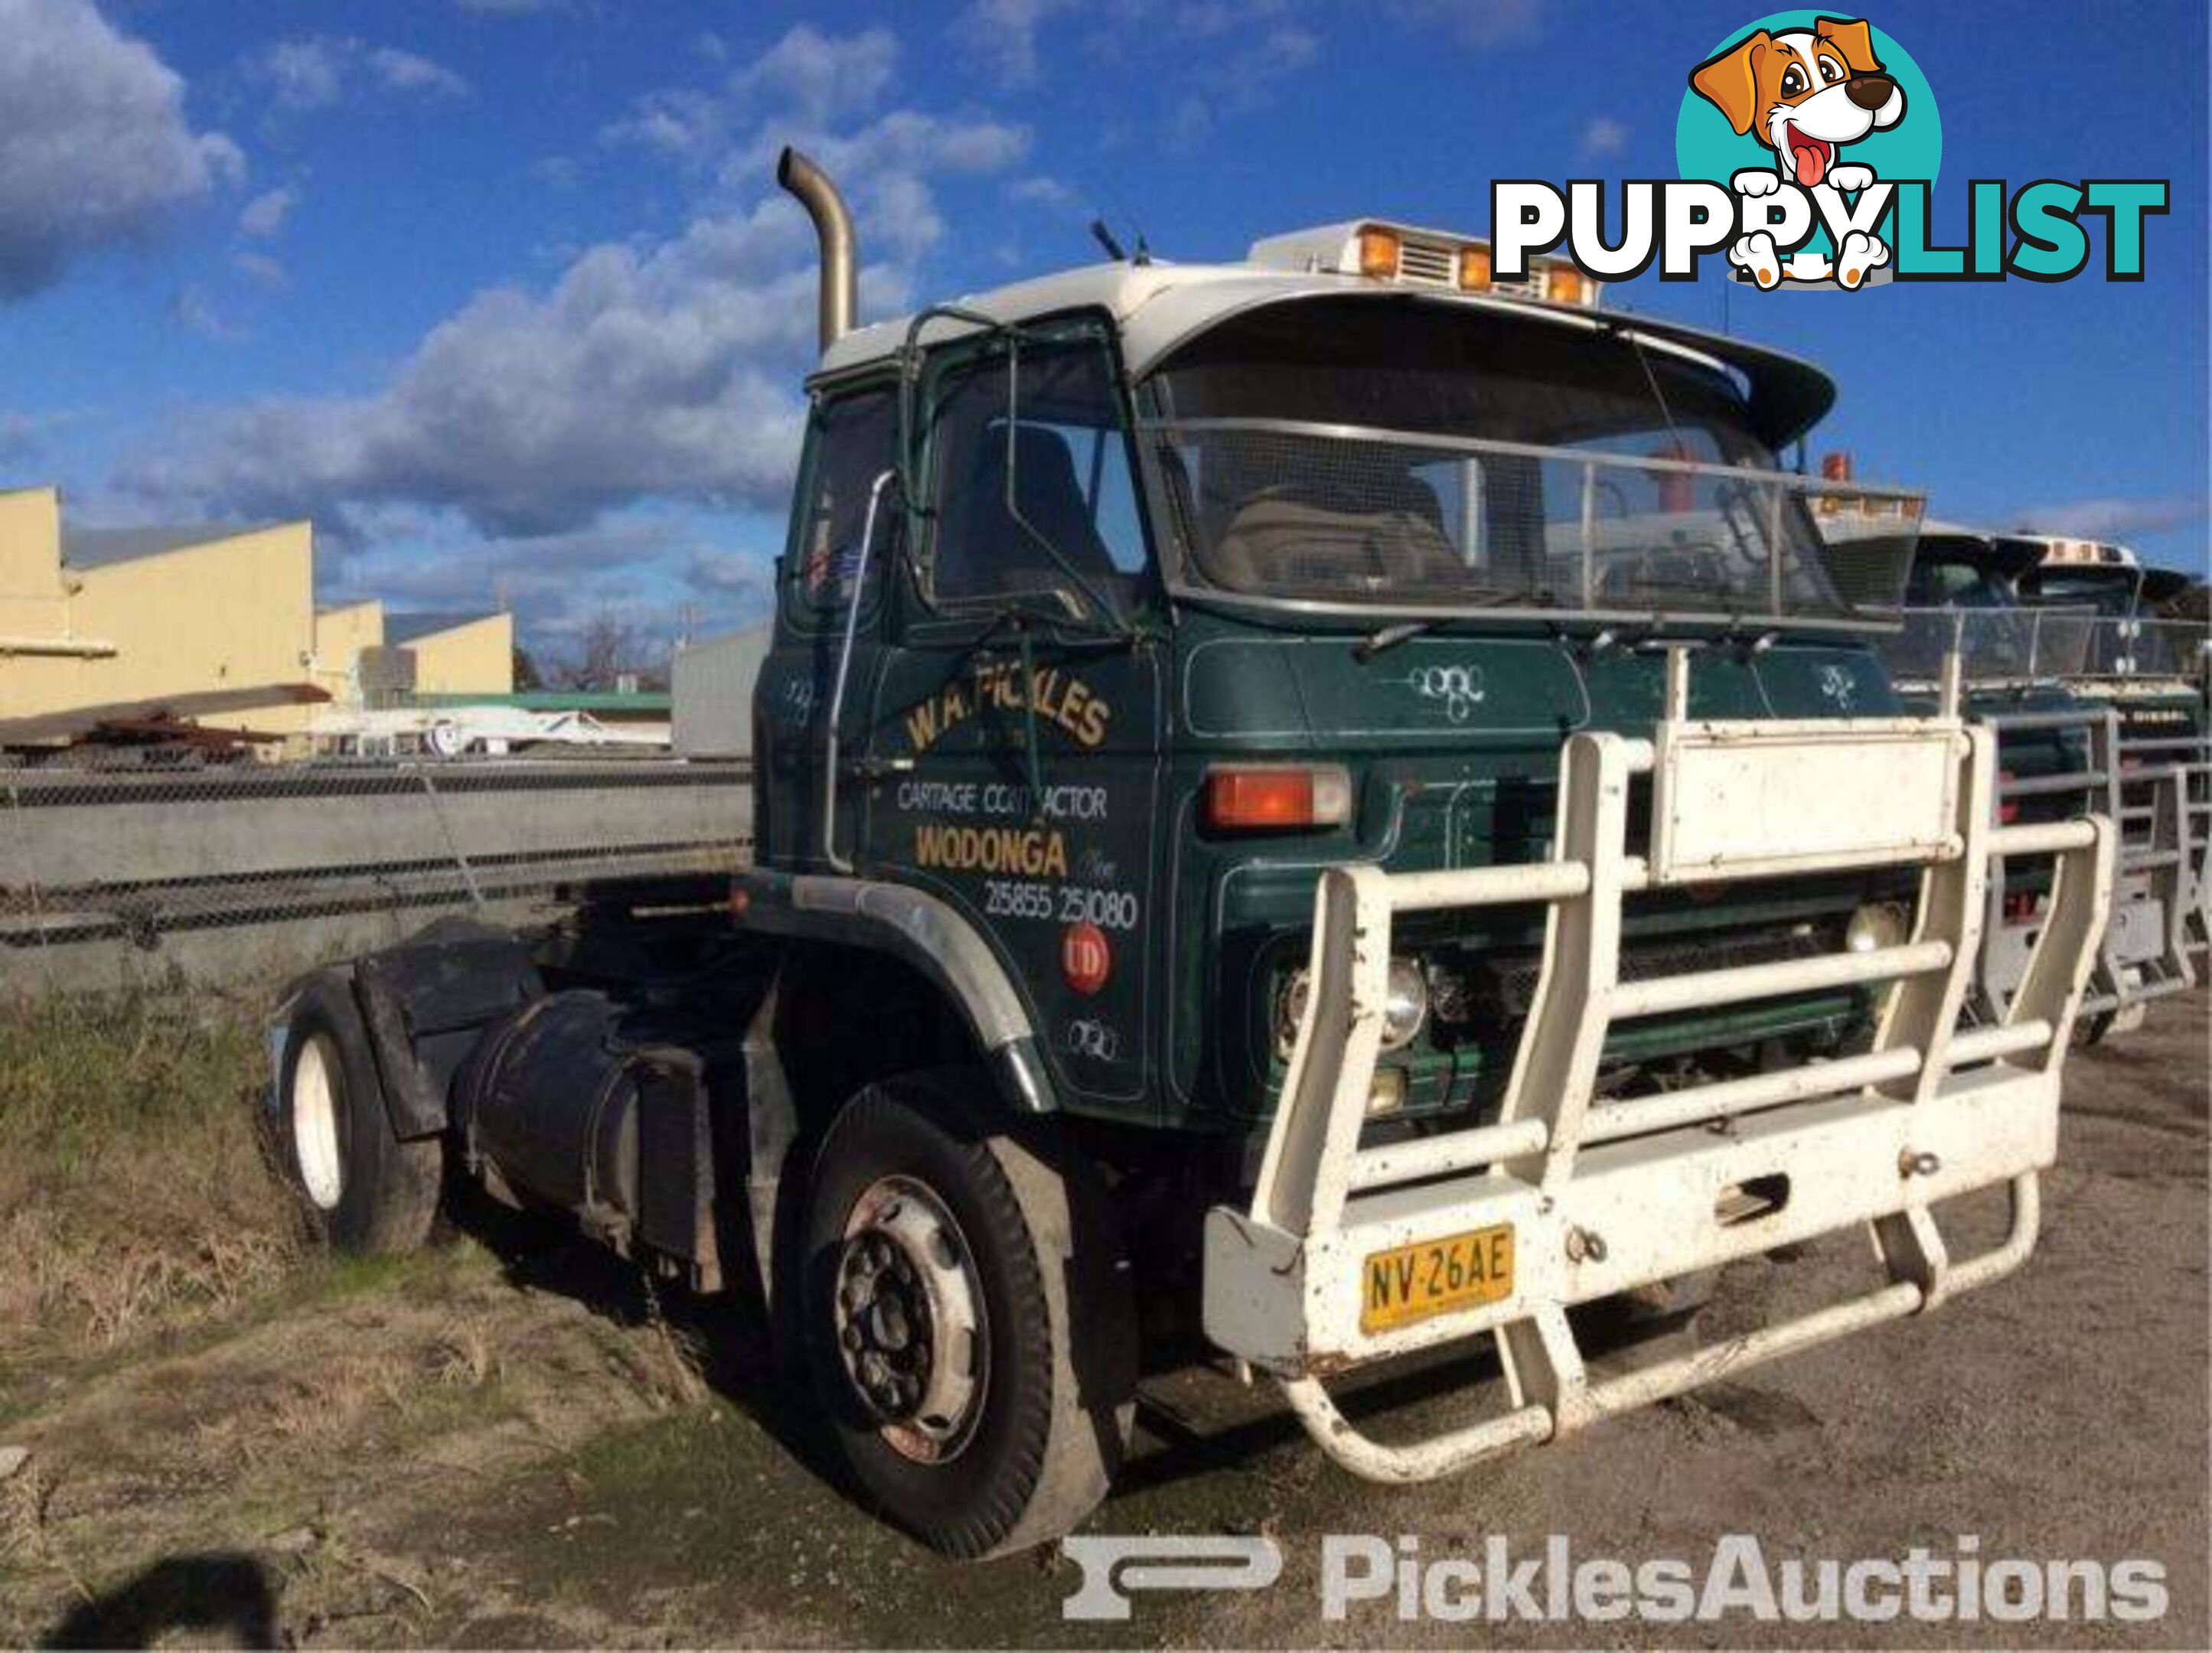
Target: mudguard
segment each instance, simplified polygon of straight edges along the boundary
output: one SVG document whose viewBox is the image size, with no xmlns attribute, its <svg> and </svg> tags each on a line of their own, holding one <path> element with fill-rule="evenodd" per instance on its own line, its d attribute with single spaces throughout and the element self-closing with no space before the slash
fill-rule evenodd
<svg viewBox="0 0 2212 1653">
<path fill-rule="evenodd" d="M 1051 1113 L 1058 1105 L 1038 1050 L 1029 1012 L 1002 964 L 981 934 L 948 903 L 920 890 L 884 881 L 823 875 L 788 875 L 754 871 L 739 876 L 733 889 L 732 909 L 739 926 L 759 933 L 888 952 L 913 968 L 960 1010 L 1009 1109 L 1020 1115 Z"/>
<path fill-rule="evenodd" d="M 471 919 L 441 920 L 401 945 L 365 956 L 353 966 L 353 988 L 366 1025 L 395 1133 L 401 1141 L 437 1134 L 448 1124 L 448 1095 L 454 1075 L 486 1027 L 544 994 L 544 986 L 528 949 L 514 933 Z"/>
</svg>

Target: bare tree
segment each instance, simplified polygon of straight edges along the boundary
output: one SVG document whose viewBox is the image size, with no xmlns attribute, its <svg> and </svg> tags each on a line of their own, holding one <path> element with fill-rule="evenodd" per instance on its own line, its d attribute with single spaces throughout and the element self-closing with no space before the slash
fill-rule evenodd
<svg viewBox="0 0 2212 1653">
<path fill-rule="evenodd" d="M 556 673 L 562 686 L 573 690 L 612 690 L 624 678 L 635 678 L 640 689 L 665 689 L 667 679 L 666 667 L 654 659 L 662 650 L 645 637 L 634 624 L 603 609 L 586 625 L 574 654 Z"/>
</svg>

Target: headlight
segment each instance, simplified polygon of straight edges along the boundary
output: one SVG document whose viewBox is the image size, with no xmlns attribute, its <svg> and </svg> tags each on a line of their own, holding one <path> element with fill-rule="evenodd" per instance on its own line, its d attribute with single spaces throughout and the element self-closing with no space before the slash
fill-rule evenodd
<svg viewBox="0 0 2212 1653">
<path fill-rule="evenodd" d="M 1307 968 L 1298 968 L 1285 979 L 1279 993 L 1275 1007 L 1274 1034 L 1278 1055 L 1286 1060 L 1294 1048 L 1310 990 L 1310 973 Z"/>
<path fill-rule="evenodd" d="M 1415 960 L 1394 957 L 1389 966 L 1381 1039 L 1382 1048 L 1389 1050 L 1401 1049 L 1417 1036 L 1425 1022 L 1431 1002 L 1425 975 Z M 1278 1054 L 1286 1059 L 1294 1047 L 1311 988 L 1310 970 L 1301 967 L 1285 978 L 1276 1000 L 1273 1030 Z"/>
<path fill-rule="evenodd" d="M 1382 1043 L 1384 1048 L 1395 1050 L 1405 1047 L 1419 1034 L 1429 1012 L 1429 994 L 1425 978 L 1417 962 L 1400 956 L 1390 960 L 1384 1006 Z"/>
<path fill-rule="evenodd" d="M 1903 907 L 1894 902 L 1877 902 L 1861 906 L 1853 912 L 1844 935 L 1847 947 L 1851 952 L 1863 953 L 1904 945 L 1909 939 L 1909 919 Z"/>
</svg>

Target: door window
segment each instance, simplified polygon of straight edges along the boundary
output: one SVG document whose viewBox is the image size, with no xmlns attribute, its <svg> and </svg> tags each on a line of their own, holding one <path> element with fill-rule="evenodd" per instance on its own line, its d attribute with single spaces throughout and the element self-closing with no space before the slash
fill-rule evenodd
<svg viewBox="0 0 2212 1653">
<path fill-rule="evenodd" d="M 788 586 L 793 608 L 816 613 L 839 612 L 853 599 L 872 489 L 878 477 L 893 464 L 897 420 L 896 398 L 888 389 L 861 392 L 821 404 L 815 414 L 811 435 L 814 454 L 806 506 L 798 522 L 789 565 Z M 870 585 L 878 589 L 896 544 L 901 514 L 888 491 L 868 553 Z"/>
<path fill-rule="evenodd" d="M 963 371 L 938 409 L 934 435 L 938 525 L 933 553 L 933 596 L 952 603 L 1015 593 L 1064 592 L 1079 605 L 1085 584 L 1125 614 L 1135 599 L 1146 564 L 1146 544 L 1109 356 L 1097 342 L 1023 345 L 1010 405 L 1006 356 L 996 353 Z"/>
</svg>

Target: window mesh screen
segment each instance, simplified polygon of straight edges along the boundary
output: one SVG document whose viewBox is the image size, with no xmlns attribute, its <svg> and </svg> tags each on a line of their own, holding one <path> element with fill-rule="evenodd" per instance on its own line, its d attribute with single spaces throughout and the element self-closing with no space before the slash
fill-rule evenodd
<svg viewBox="0 0 2212 1653">
<path fill-rule="evenodd" d="M 1898 504 L 1874 531 L 1824 538 L 1806 504 L 1832 487 L 1793 474 L 1674 459 L 1420 436 L 1279 421 L 1218 419 L 1156 423 L 1146 429 L 1164 477 L 1178 534 L 1207 582 L 1238 591 L 1320 599 L 1893 623 L 1898 616 L 1917 532 L 1917 500 L 1874 494 Z M 1865 485 L 1852 483 L 1854 501 L 1870 497 Z"/>
</svg>

